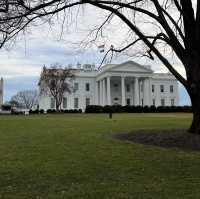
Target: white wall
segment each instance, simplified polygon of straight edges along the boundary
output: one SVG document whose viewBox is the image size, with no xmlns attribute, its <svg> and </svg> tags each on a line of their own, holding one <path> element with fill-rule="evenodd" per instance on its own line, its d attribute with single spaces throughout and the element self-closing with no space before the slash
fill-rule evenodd
<svg viewBox="0 0 200 199">
<path fill-rule="evenodd" d="M 151 91 L 151 98 L 152 96 L 151 105 L 153 105 L 152 100 L 155 99 L 156 105 L 157 106 L 161 106 L 161 99 L 164 99 L 165 101 L 165 106 L 171 106 L 171 99 L 173 99 L 175 100 L 175 104 L 173 105 L 177 106 L 179 105 L 178 92 L 178 82 L 175 80 L 164 80 L 154 79 L 151 81 L 151 85 L 155 85 L 155 90 L 153 94 Z M 160 85 L 164 85 L 164 93 L 160 92 Z M 174 90 L 172 94 L 170 91 L 170 85 L 173 85 Z"/>
<path fill-rule="evenodd" d="M 78 108 L 84 110 L 86 106 L 86 98 L 90 98 L 90 104 L 95 104 L 95 97 L 94 92 L 95 94 L 95 78 L 91 77 L 76 77 L 72 82 L 72 84 L 73 86 L 76 81 L 78 84 L 78 90 L 74 91 L 76 92 L 68 93 L 66 92 L 63 96 L 67 98 L 67 108 L 65 109 L 74 109 L 74 98 L 78 98 L 79 99 Z M 40 97 L 39 104 L 39 108 L 42 109 L 46 110 L 51 109 L 51 96 L 44 95 Z M 90 85 L 90 91 L 86 91 L 86 83 L 89 83 Z M 62 108 L 63 108 L 62 104 L 61 107 Z"/>
</svg>

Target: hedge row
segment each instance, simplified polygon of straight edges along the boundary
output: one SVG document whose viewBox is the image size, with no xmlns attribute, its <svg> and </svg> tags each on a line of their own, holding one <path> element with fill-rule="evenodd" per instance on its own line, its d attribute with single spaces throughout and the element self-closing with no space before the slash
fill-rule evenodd
<svg viewBox="0 0 200 199">
<path fill-rule="evenodd" d="M 109 112 L 116 113 L 154 113 L 162 113 L 179 112 L 192 112 L 192 110 L 191 106 L 161 106 L 157 107 L 153 106 L 123 106 L 119 105 L 107 106 L 109 105 L 103 106 L 94 105 L 90 105 L 86 107 L 85 113 L 111 113 Z"/>
<path fill-rule="evenodd" d="M 63 110 L 59 110 L 58 112 L 54 109 L 48 109 L 46 112 L 47 113 L 51 113 L 49 114 L 56 113 L 82 113 L 82 109 L 77 109 Z M 29 113 L 32 114 L 41 114 L 45 113 L 45 111 L 43 109 L 37 110 L 39 109 L 35 110 L 30 110 Z"/>
</svg>

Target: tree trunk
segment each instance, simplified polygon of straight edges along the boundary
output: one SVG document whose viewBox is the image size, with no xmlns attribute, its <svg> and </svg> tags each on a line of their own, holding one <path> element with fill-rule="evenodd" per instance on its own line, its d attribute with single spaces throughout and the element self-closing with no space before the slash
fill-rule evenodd
<svg viewBox="0 0 200 199">
<path fill-rule="evenodd" d="M 189 130 L 190 133 L 196 134 L 200 134 L 200 96 L 198 93 L 196 97 L 195 96 L 191 97 L 191 102 L 193 114 L 193 118 L 191 126 Z"/>
<path fill-rule="evenodd" d="M 193 113 L 193 118 L 191 126 L 189 130 L 190 133 L 196 134 L 200 134 L 200 60 L 198 51 L 192 51 L 190 55 L 190 56 L 187 57 L 186 64 L 186 71 L 188 86 L 187 90 L 191 100 L 192 111 Z"/>
<path fill-rule="evenodd" d="M 59 112 L 59 107 L 60 106 L 56 105 L 56 112 Z"/>
<path fill-rule="evenodd" d="M 59 112 L 60 108 L 60 105 L 57 99 L 56 100 L 56 112 Z"/>
</svg>

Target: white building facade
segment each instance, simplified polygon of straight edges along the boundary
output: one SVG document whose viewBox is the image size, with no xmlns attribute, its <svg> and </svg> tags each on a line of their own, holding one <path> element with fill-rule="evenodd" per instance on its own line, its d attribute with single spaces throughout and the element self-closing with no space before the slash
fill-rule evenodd
<svg viewBox="0 0 200 199">
<path fill-rule="evenodd" d="M 139 64 L 132 61 L 130 61 L 120 64 L 109 64 L 102 67 L 100 71 L 94 70 L 91 65 L 85 65 L 84 68 L 75 70 L 75 78 L 72 82 L 74 88 L 72 93 L 65 93 L 63 99 L 61 107 L 63 109 L 81 109 L 84 111 L 87 105 L 99 105 L 103 106 L 108 105 L 119 105 L 126 106 L 124 105 L 145 106 L 176 106 L 179 104 L 178 89 L 178 83 L 174 76 L 168 73 L 155 73 L 151 70 L 150 66 L 144 66 Z M 51 109 L 55 109 L 55 100 L 50 95 L 46 95 L 42 94 L 44 95 L 40 95 L 39 104 L 39 108 L 45 110 Z"/>
</svg>

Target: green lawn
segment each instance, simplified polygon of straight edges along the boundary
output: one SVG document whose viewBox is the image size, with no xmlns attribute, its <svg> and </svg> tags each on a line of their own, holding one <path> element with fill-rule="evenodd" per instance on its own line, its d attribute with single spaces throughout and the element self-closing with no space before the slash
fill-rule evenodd
<svg viewBox="0 0 200 199">
<path fill-rule="evenodd" d="M 87 198 L 94 199 L 172 199 L 182 199 L 187 198 L 196 199 L 200 199 L 200 152 L 188 152 L 175 149 L 167 149 L 156 147 L 140 145 L 114 139 L 112 135 L 116 133 L 125 133 L 141 129 L 163 129 L 188 128 L 191 121 L 191 114 L 171 114 L 114 114 L 113 120 L 109 120 L 107 115 L 85 114 L 48 115 L 36 116 L 0 116 L 0 198 L 7 199 L 62 199 L 83 199 Z"/>
</svg>

